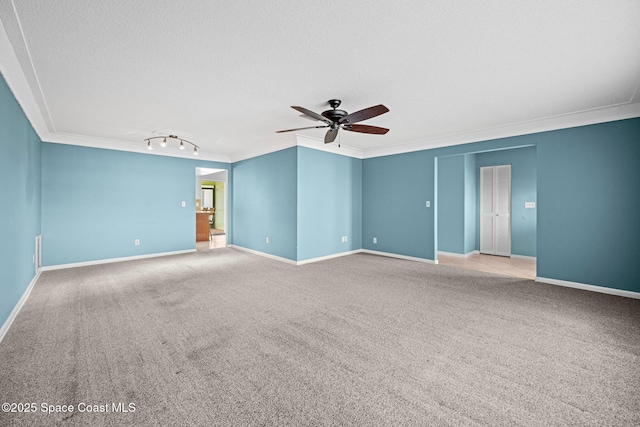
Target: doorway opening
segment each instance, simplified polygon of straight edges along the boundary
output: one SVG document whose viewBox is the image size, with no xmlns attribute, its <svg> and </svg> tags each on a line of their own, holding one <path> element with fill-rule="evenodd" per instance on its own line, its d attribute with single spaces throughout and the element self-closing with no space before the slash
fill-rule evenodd
<svg viewBox="0 0 640 427">
<path fill-rule="evenodd" d="M 537 157 L 535 145 L 481 152 L 476 152 L 437 157 L 435 161 L 435 253 L 435 259 L 440 264 L 531 279 L 536 277 L 536 237 L 537 231 L 536 204 L 537 196 L 536 161 Z M 487 179 L 492 175 L 509 184 L 507 190 L 500 188 L 501 198 L 495 201 L 497 181 Z M 498 235 L 493 234 L 497 229 Z"/>
<path fill-rule="evenodd" d="M 200 168 L 199 166 L 196 170 L 196 250 L 203 251 L 219 248 L 227 246 L 228 214 L 228 171 L 224 169 Z"/>
</svg>

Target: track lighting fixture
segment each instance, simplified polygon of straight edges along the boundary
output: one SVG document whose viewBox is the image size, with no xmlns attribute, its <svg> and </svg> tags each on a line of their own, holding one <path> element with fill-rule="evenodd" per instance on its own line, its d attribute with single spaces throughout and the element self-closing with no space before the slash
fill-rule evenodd
<svg viewBox="0 0 640 427">
<path fill-rule="evenodd" d="M 167 137 L 171 141 L 172 139 L 180 141 L 179 146 L 180 151 L 185 149 L 184 143 L 190 144 L 194 147 L 193 154 L 198 156 L 198 146 L 191 142 L 187 140 L 180 138 L 175 135 L 157 136 L 148 138 L 143 141 L 147 141 L 147 149 L 153 151 L 152 140 L 159 139 L 163 139 L 160 143 L 160 147 L 166 147 L 168 142 L 167 141 Z"/>
</svg>

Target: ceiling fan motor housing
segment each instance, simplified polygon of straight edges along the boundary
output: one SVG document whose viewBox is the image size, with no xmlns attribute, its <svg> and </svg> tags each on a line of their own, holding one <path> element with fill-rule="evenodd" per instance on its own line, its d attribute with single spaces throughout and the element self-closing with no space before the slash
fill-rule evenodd
<svg viewBox="0 0 640 427">
<path fill-rule="evenodd" d="M 332 110 L 328 110 L 321 113 L 321 115 L 325 117 L 333 122 L 337 122 L 348 114 L 346 111 L 338 109 L 334 109 Z"/>
<path fill-rule="evenodd" d="M 330 99 L 328 102 L 332 109 L 333 110 L 328 110 L 321 113 L 321 115 L 327 118 L 335 123 L 348 114 L 346 111 L 337 109 L 341 104 L 341 100 L 337 99 Z"/>
</svg>

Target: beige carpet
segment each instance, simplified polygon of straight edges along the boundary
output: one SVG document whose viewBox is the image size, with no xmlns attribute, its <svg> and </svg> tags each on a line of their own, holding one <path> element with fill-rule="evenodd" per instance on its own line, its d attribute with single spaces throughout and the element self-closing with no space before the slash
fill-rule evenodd
<svg viewBox="0 0 640 427">
<path fill-rule="evenodd" d="M 0 413 L 0 425 L 100 425 L 350 426 L 512 426 L 517 425 L 640 426 L 640 301 L 461 269 L 360 254 L 297 267 L 228 248 L 177 256 L 45 272 L 0 346 L 0 399 L 4 402 L 35 403 L 36 413 Z M 74 405 L 74 412 L 47 414 L 42 412 L 42 405 Z M 93 405 L 104 413 L 86 413 L 86 405 Z M 126 407 L 130 412 L 113 412 Z"/>
</svg>

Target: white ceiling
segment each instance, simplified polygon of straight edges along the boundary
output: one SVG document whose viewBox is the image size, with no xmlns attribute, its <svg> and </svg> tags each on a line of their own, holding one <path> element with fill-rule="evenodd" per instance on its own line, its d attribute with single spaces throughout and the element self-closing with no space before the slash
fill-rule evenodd
<svg viewBox="0 0 640 427">
<path fill-rule="evenodd" d="M 0 68 L 42 140 L 146 152 L 143 139 L 158 131 L 172 131 L 200 146 L 202 158 L 232 161 L 299 143 L 323 148 L 324 129 L 301 131 L 299 139 L 293 134 L 275 134 L 276 130 L 314 125 L 289 106 L 297 104 L 319 113 L 328 108 L 327 99 L 339 98 L 348 113 L 381 103 L 391 111 L 362 123 L 391 128 L 385 136 L 340 131 L 341 152 L 362 157 L 441 146 L 640 115 L 640 0 L 498 1 L 279 0 L 275 1 L 205 0 L 65 1 L 0 0 Z M 168 149 L 170 155 L 181 155 L 180 150 Z"/>
</svg>

